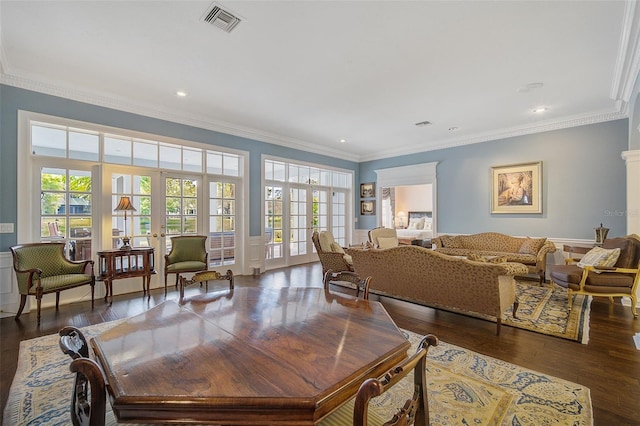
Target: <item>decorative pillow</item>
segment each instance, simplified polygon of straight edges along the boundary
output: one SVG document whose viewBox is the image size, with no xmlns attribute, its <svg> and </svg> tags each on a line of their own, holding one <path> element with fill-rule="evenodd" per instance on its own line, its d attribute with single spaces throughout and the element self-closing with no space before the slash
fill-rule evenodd
<svg viewBox="0 0 640 426">
<path fill-rule="evenodd" d="M 352 256 L 347 254 L 344 254 L 343 257 L 346 263 L 352 266 L 353 266 L 353 263 Z"/>
<path fill-rule="evenodd" d="M 332 252 L 343 253 L 343 254 L 345 253 L 341 245 L 335 241 L 331 243 L 331 246 Z"/>
<path fill-rule="evenodd" d="M 424 217 L 417 219 L 410 219 L 409 222 L 408 229 L 423 229 L 425 220 L 424 221 Z"/>
<path fill-rule="evenodd" d="M 519 254 L 530 254 L 537 255 L 538 252 L 546 242 L 546 238 L 533 239 L 527 236 L 525 240 L 522 244 L 519 250 Z"/>
<path fill-rule="evenodd" d="M 588 252 L 587 252 L 576 265 L 582 268 L 586 266 L 603 267 L 613 267 L 616 263 L 620 255 L 620 248 L 610 249 L 606 249 L 599 247 L 595 247 Z"/>
<path fill-rule="evenodd" d="M 377 238 L 378 242 L 378 248 L 381 249 L 396 247 L 398 244 L 397 238 L 391 237 L 379 237 Z"/>
<path fill-rule="evenodd" d="M 432 222 L 430 221 L 425 221 L 423 230 L 432 230 Z"/>
</svg>

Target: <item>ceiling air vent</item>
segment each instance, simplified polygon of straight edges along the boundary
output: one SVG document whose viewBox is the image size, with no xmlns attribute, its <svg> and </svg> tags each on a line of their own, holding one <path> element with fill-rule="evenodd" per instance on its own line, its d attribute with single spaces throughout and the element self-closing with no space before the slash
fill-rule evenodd
<svg viewBox="0 0 640 426">
<path fill-rule="evenodd" d="M 227 32 L 231 32 L 241 21 L 241 19 L 232 13 L 227 10 L 222 9 L 219 5 L 213 4 L 209 9 L 203 16 L 202 20 Z"/>
</svg>

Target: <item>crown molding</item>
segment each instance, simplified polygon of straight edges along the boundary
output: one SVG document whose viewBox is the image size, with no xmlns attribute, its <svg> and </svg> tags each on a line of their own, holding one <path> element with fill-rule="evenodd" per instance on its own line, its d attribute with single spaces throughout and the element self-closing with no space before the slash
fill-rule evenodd
<svg viewBox="0 0 640 426">
<path fill-rule="evenodd" d="M 612 99 L 621 100 L 628 104 L 630 100 L 637 80 L 640 73 L 640 11 L 635 0 L 626 0 L 621 32 L 620 44 L 618 51 L 610 95 Z"/>
<path fill-rule="evenodd" d="M 420 146 L 406 147 L 378 152 L 374 155 L 361 157 L 361 161 L 369 161 L 436 150 L 450 148 L 508 138 L 580 126 L 627 118 L 626 112 L 618 111 L 612 111 L 608 112 L 601 112 L 573 117 L 564 118 L 560 120 L 550 121 L 533 125 L 520 126 L 504 129 L 499 129 L 494 132 L 472 135 L 465 137 L 445 140 L 431 144 L 428 149 Z M 616 104 L 621 107 L 621 102 Z"/>
<path fill-rule="evenodd" d="M 497 130 L 492 132 L 433 142 L 427 147 L 420 145 L 397 147 L 370 155 L 358 155 L 295 139 L 243 127 L 220 121 L 212 121 L 203 117 L 187 116 L 156 108 L 152 106 L 80 91 L 3 73 L 0 73 L 0 83 L 32 91 L 85 103 L 195 127 L 304 151 L 355 162 L 370 161 L 443 149 L 549 131 L 627 118 L 627 102 L 616 101 L 616 110 L 607 112 L 598 112 L 546 122 Z"/>
<path fill-rule="evenodd" d="M 221 121 L 215 121 L 202 117 L 181 115 L 171 111 L 144 104 L 131 102 L 127 100 L 119 99 L 97 94 L 93 94 L 52 84 L 11 75 L 3 72 L 0 75 L 0 83 L 23 89 L 116 110 L 136 114 L 222 133 L 295 149 L 350 161 L 359 162 L 359 155 L 351 154 L 340 150 L 314 144 L 307 142 L 270 133 Z"/>
</svg>

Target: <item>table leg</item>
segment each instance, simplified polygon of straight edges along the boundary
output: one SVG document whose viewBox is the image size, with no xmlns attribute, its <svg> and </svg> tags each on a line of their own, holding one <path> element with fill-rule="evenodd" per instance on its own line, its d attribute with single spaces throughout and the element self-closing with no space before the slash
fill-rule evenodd
<svg viewBox="0 0 640 426">
<path fill-rule="evenodd" d="M 104 302 L 106 303 L 108 299 L 109 293 L 109 281 L 110 280 L 106 279 L 102 282 L 104 282 L 105 288 L 105 293 Z"/>
</svg>

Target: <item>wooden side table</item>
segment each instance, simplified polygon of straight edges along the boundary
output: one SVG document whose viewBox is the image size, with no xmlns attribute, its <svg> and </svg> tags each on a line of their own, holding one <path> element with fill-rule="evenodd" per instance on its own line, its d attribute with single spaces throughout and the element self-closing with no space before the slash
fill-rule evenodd
<svg viewBox="0 0 640 426">
<path fill-rule="evenodd" d="M 579 246 L 567 244 L 563 244 L 563 251 L 567 253 L 569 258 L 565 259 L 565 264 L 576 260 L 578 260 L 574 258 L 574 254 L 579 254 L 583 255 L 589 252 L 594 246 Z"/>
<path fill-rule="evenodd" d="M 103 281 L 106 289 L 105 302 L 109 296 L 112 304 L 113 292 L 112 286 L 113 280 L 132 277 L 143 277 L 143 293 L 150 297 L 150 285 L 151 275 L 156 273 L 154 266 L 154 248 L 141 247 L 128 250 L 119 249 L 105 250 L 97 252 L 99 273 L 97 279 Z"/>
</svg>

